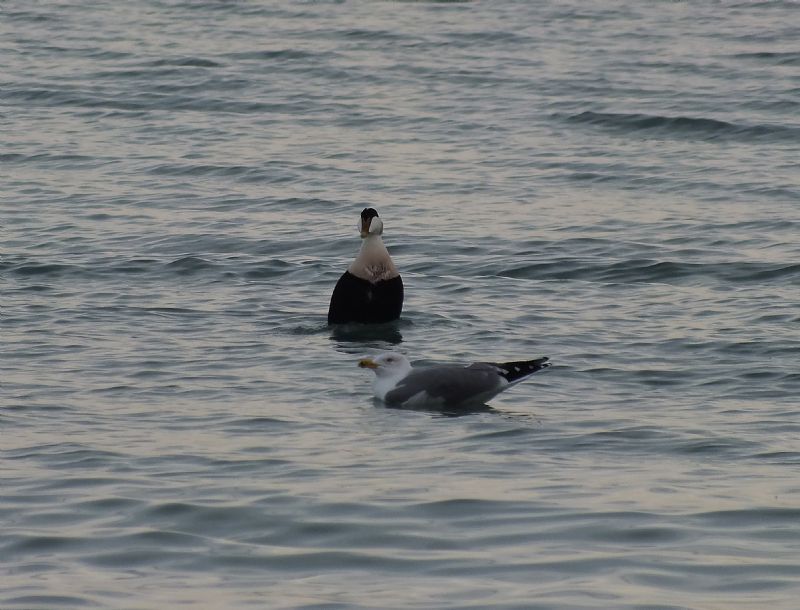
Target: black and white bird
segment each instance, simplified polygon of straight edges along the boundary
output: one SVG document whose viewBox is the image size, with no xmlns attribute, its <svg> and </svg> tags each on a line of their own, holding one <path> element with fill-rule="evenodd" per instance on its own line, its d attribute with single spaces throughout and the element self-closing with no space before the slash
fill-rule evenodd
<svg viewBox="0 0 800 610">
<path fill-rule="evenodd" d="M 359 360 L 359 367 L 372 369 L 376 375 L 373 381 L 374 396 L 388 404 L 405 407 L 450 407 L 473 404 L 483 404 L 504 390 L 522 381 L 534 373 L 550 366 L 547 357 L 524 361 L 497 363 L 474 363 L 468 366 L 448 365 L 425 367 L 413 367 L 404 355 L 394 352 L 389 352 L 373 357 Z"/>
<path fill-rule="evenodd" d="M 383 223 L 375 209 L 366 207 L 361 213 L 359 224 L 359 231 L 363 241 L 358 255 L 338 281 L 332 294 L 328 315 L 328 324 L 337 324 L 353 322 L 368 323 L 383 323 L 399 319 L 402 310 L 404 293 L 402 280 L 382 240 Z"/>
</svg>

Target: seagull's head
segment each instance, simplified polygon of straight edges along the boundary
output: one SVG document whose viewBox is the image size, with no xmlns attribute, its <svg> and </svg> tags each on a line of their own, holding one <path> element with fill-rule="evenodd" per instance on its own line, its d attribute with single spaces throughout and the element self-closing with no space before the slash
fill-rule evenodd
<svg viewBox="0 0 800 610">
<path fill-rule="evenodd" d="M 411 371 L 411 364 L 405 356 L 396 352 L 388 352 L 372 357 L 364 358 L 359 361 L 358 366 L 362 368 L 368 368 L 373 370 L 378 377 L 403 377 Z"/>
<path fill-rule="evenodd" d="M 371 235 L 381 235 L 383 231 L 383 224 L 377 212 L 374 208 L 365 208 L 361 213 L 358 227 L 361 237 L 365 238 Z"/>
</svg>

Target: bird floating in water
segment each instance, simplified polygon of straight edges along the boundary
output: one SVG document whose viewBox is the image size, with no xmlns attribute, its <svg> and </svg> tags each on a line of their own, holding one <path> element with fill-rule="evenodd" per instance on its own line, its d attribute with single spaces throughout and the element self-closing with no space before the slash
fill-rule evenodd
<svg viewBox="0 0 800 610">
<path fill-rule="evenodd" d="M 402 311 L 403 299 L 403 282 L 382 240 L 383 223 L 375 209 L 366 207 L 360 214 L 359 229 L 362 240 L 360 252 L 336 284 L 331 298 L 328 315 L 328 324 L 337 324 L 353 322 L 368 323 L 384 323 L 398 319 Z"/>
<path fill-rule="evenodd" d="M 483 404 L 504 390 L 522 381 L 534 373 L 550 366 L 547 357 L 524 361 L 497 363 L 478 362 L 465 367 L 454 365 L 447 365 L 427 367 L 413 367 L 404 355 L 393 352 L 388 352 L 377 356 L 360 360 L 359 367 L 372 369 L 375 373 L 373 388 L 375 396 L 387 404 L 405 407 L 450 407 L 472 404 Z"/>
</svg>

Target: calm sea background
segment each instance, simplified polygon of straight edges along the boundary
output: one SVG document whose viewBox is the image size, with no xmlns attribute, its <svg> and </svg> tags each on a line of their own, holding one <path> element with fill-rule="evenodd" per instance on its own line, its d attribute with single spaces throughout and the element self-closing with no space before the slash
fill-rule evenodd
<svg viewBox="0 0 800 610">
<path fill-rule="evenodd" d="M 795 610 L 800 601 L 800 8 L 798 2 L 296 2 L 139 0 L 94 2 L 5 0 L 0 7 L 0 290 L 0 608 L 7 609 L 427 608 Z M 357 358 L 391 347 L 419 363 L 550 357 L 555 366 L 496 398 L 488 408 L 459 413 L 389 409 L 371 399 L 371 374 L 356 368 Z M 367 204 L 385 219 L 385 241 L 406 282 L 406 306 L 400 323 L 388 328 L 332 333 L 325 321 L 330 291 L 360 246 L 355 222 Z"/>
</svg>

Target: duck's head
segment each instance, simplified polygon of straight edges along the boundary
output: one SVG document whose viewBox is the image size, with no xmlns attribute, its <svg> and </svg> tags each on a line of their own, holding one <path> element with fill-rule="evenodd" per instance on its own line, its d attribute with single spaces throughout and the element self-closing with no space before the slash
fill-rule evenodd
<svg viewBox="0 0 800 610">
<path fill-rule="evenodd" d="M 359 224 L 359 231 L 362 238 L 365 238 L 371 235 L 381 235 L 383 231 L 383 224 L 377 212 L 374 208 L 365 208 L 361 213 Z"/>
</svg>

